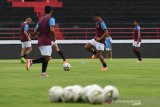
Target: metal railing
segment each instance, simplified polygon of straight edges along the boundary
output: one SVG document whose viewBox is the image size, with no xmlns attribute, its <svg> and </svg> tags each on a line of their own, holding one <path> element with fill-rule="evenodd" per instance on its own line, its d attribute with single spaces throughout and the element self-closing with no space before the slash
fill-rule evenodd
<svg viewBox="0 0 160 107">
<path fill-rule="evenodd" d="M 56 34 L 57 37 L 59 34 L 63 34 L 64 39 L 68 39 L 85 40 L 90 39 L 94 37 L 95 35 L 95 28 L 55 28 Z M 113 39 L 131 39 L 133 38 L 133 34 L 134 30 L 133 28 L 110 28 L 108 29 L 110 33 L 110 35 L 111 35 Z M 0 40 L 18 40 L 20 37 L 20 28 L 0 28 Z M 142 28 L 141 32 L 142 36 L 142 39 L 160 39 L 160 28 Z M 33 27 L 32 29 L 31 27 L 30 32 L 32 36 L 32 39 L 38 39 L 34 36 L 33 31 Z"/>
</svg>

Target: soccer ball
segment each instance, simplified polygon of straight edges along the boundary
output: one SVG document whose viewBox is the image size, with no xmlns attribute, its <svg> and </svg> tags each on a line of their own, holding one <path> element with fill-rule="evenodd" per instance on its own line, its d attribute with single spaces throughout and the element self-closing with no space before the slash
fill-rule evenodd
<svg viewBox="0 0 160 107">
<path fill-rule="evenodd" d="M 119 95 L 118 89 L 114 86 L 110 85 L 109 85 L 105 87 L 103 91 L 104 101 L 110 104 L 114 101 L 118 99 Z"/>
<path fill-rule="evenodd" d="M 63 69 L 66 71 L 69 71 L 71 67 L 72 66 L 68 63 L 64 63 L 63 65 Z"/>
<path fill-rule="evenodd" d="M 92 85 L 89 91 L 88 92 L 87 96 L 88 100 L 91 104 L 99 104 L 103 103 L 104 99 L 103 95 L 103 91 L 101 87 L 98 85 Z"/>
<path fill-rule="evenodd" d="M 63 88 L 59 86 L 56 86 L 52 87 L 49 91 L 49 101 L 52 102 L 61 102 L 62 100 L 61 101 L 61 97 L 63 94 Z"/>
<path fill-rule="evenodd" d="M 73 98 L 73 102 L 77 102 L 81 101 L 82 96 L 82 92 L 83 88 L 79 85 L 75 85 L 74 87 L 73 85 L 73 94 L 74 94 Z"/>
<path fill-rule="evenodd" d="M 68 86 L 64 88 L 64 92 L 61 98 L 63 102 L 72 102 L 73 100 L 74 94 L 74 90 L 73 92 L 74 88 L 73 86 Z"/>
<path fill-rule="evenodd" d="M 82 101 L 87 102 L 89 102 L 87 95 L 89 91 L 92 87 L 93 86 L 89 85 L 85 87 L 84 87 L 82 91 Z"/>
</svg>

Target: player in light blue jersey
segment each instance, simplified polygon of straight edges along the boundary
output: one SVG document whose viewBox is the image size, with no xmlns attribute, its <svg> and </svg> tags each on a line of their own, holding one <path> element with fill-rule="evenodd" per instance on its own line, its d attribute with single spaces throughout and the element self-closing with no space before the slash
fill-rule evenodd
<svg viewBox="0 0 160 107">
<path fill-rule="evenodd" d="M 112 38 L 110 36 L 106 38 L 106 43 L 105 41 L 106 45 L 107 58 L 112 59 Z"/>
</svg>

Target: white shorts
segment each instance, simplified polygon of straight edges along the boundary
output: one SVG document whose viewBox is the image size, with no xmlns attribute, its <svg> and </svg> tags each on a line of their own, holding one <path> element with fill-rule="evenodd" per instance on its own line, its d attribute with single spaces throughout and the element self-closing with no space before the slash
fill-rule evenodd
<svg viewBox="0 0 160 107">
<path fill-rule="evenodd" d="M 134 41 L 133 43 L 133 47 L 140 47 L 141 46 L 141 42 L 140 41 L 138 45 L 137 41 Z"/>
<path fill-rule="evenodd" d="M 106 51 L 111 51 L 113 49 L 109 48 L 106 48 Z"/>
<path fill-rule="evenodd" d="M 39 46 L 39 50 L 40 50 L 42 56 L 51 56 L 52 52 L 52 46 L 48 45 L 49 46 Z"/>
<path fill-rule="evenodd" d="M 22 46 L 22 48 L 27 48 L 31 47 L 31 42 L 29 41 L 25 41 L 27 42 L 21 42 Z"/>
<path fill-rule="evenodd" d="M 103 44 L 99 42 L 95 41 L 95 39 L 93 39 L 88 42 L 93 45 L 96 49 L 96 50 L 100 50 L 104 51 L 104 44 Z"/>
</svg>

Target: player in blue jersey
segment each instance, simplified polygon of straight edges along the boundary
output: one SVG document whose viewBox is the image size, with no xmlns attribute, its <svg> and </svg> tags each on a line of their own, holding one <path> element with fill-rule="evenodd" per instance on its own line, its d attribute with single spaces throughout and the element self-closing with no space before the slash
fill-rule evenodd
<svg viewBox="0 0 160 107">
<path fill-rule="evenodd" d="M 107 57 L 108 59 L 112 59 L 112 38 L 110 36 L 106 38 L 106 47 Z"/>
</svg>

